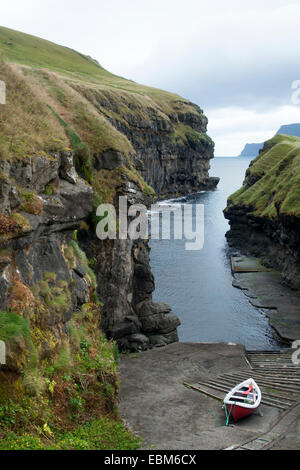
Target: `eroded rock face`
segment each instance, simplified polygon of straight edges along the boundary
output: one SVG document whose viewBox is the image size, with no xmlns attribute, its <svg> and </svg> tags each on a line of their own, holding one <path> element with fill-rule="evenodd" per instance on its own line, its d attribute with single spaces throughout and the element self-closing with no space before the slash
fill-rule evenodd
<svg viewBox="0 0 300 470">
<path fill-rule="evenodd" d="M 50 356 L 64 339 L 67 331 L 66 324 L 72 313 L 89 300 L 90 279 L 74 253 L 69 247 L 75 229 L 79 227 L 82 220 L 88 217 L 92 210 L 93 191 L 91 187 L 77 176 L 72 164 L 72 154 L 58 154 L 28 158 L 23 161 L 1 161 L 1 167 L 6 173 L 2 173 L 1 194 L 7 194 L 0 200 L 0 311 L 10 310 L 26 318 L 30 323 L 31 329 L 41 340 L 40 358 Z M 17 372 L 25 367 L 29 352 L 28 345 L 24 339 L 12 344 L 8 343 L 8 367 Z M 47 184 L 54 194 L 47 194 Z M 75 176 L 72 184 L 70 175 Z"/>
<path fill-rule="evenodd" d="M 104 98 L 105 92 L 100 95 L 93 96 L 92 103 L 97 103 L 97 109 L 101 110 L 117 130 L 126 136 L 134 148 L 135 154 L 131 157 L 136 168 L 141 174 L 146 182 L 160 195 L 181 195 L 216 188 L 220 178 L 209 178 L 210 161 L 214 154 L 214 143 L 207 135 L 207 118 L 198 106 L 190 102 L 186 103 L 179 100 L 176 107 L 177 112 L 171 110 L 162 112 L 158 109 L 149 107 L 144 115 L 139 114 L 134 101 L 130 105 L 132 112 L 124 112 L 110 95 Z M 111 169 L 121 162 L 122 158 L 119 152 L 109 151 L 95 157 L 95 168 Z M 192 111 L 181 111 L 183 104 L 188 104 Z M 114 112 L 114 119 L 105 114 L 105 110 Z M 86 95 L 87 100 L 92 98 Z M 120 119 L 116 116 L 120 114 Z"/>
<path fill-rule="evenodd" d="M 99 298 L 103 303 L 101 326 L 110 338 L 115 339 L 121 348 L 131 350 L 142 350 L 157 346 L 162 346 L 178 340 L 177 329 L 181 322 L 167 304 L 152 303 L 152 294 L 155 288 L 155 284 L 149 261 L 149 245 L 143 241 L 119 240 L 110 240 L 99 242 L 100 240 L 83 238 L 80 243 L 86 251 L 97 255 L 97 290 Z"/>
<path fill-rule="evenodd" d="M 155 282 L 150 266 L 150 248 L 147 241 L 141 240 L 111 240 L 99 241 L 92 232 L 78 231 L 78 238 L 80 245 L 90 258 L 96 259 L 97 291 L 99 298 L 104 304 L 101 314 L 101 327 L 107 333 L 108 337 L 115 339 L 121 348 L 129 350 L 142 350 L 157 346 L 162 346 L 178 340 L 177 328 L 181 324 L 178 318 L 167 304 L 152 303 L 152 294 L 155 289 Z M 119 195 L 127 196 L 129 206 L 136 203 L 148 205 L 149 201 L 133 181 L 125 180 L 123 185 L 116 197 L 116 207 Z"/>
<path fill-rule="evenodd" d="M 215 188 L 219 182 L 219 178 L 209 178 L 210 161 L 213 157 L 214 143 L 206 136 L 207 120 L 199 110 L 199 114 L 182 114 L 169 116 L 170 121 L 157 120 L 142 123 L 136 122 L 134 126 L 128 127 L 116 122 L 116 127 L 124 133 L 133 144 L 136 151 L 136 157 L 142 162 L 143 166 L 141 173 L 148 184 L 153 187 L 158 194 L 168 195 L 185 194 Z M 181 121 L 202 135 L 202 139 L 197 139 L 187 135 L 186 139 L 180 142 L 172 139 L 173 125 Z"/>
<path fill-rule="evenodd" d="M 0 226 L 0 296 L 1 310 L 11 309 L 29 319 L 34 326 L 47 332 L 49 340 L 43 342 L 42 357 L 47 357 L 63 339 L 67 331 L 66 324 L 72 313 L 91 300 L 91 294 L 96 285 L 91 286 L 91 279 L 70 245 L 75 229 L 79 228 L 81 221 L 87 220 L 93 209 L 93 192 L 91 187 L 77 175 L 73 166 L 72 153 L 63 152 L 62 154 L 46 155 L 29 158 L 23 161 L 2 161 L 1 207 L 0 212 L 4 217 Z M 145 241 L 117 240 L 99 241 L 91 228 L 89 231 L 80 231 L 78 241 L 89 258 L 96 258 L 97 288 L 98 295 L 103 304 L 101 327 L 109 337 L 115 339 L 121 347 L 131 350 L 141 350 L 178 340 L 177 329 L 180 322 L 167 305 L 152 303 L 152 295 L 155 285 L 149 262 L 149 247 Z M 149 203 L 137 183 L 126 178 L 120 194 L 127 195 L 129 205 L 135 203 Z M 22 345 L 25 364 L 29 346 L 25 342 L 15 347 L 11 352 L 10 367 L 13 367 L 14 354 L 19 354 Z M 21 220 L 23 225 L 12 230 L 16 216 Z"/>
<path fill-rule="evenodd" d="M 25 219 L 23 230 L 7 242 L 22 280 L 31 289 L 44 281 L 45 273 L 56 273 L 55 283 L 65 283 L 68 293 L 64 312 L 49 317 L 52 324 L 62 325 L 69 318 L 72 311 L 89 299 L 89 287 L 85 273 L 77 262 L 70 267 L 64 250 L 81 221 L 87 219 L 93 208 L 91 187 L 74 170 L 72 152 L 61 152 L 50 155 L 44 154 L 18 161 L 1 161 L 0 166 L 2 181 L 0 187 L 0 212 L 9 216 L 18 210 Z M 77 238 L 80 246 L 90 259 L 96 259 L 97 293 L 103 304 L 101 326 L 108 336 L 115 339 L 121 347 L 131 350 L 142 350 L 178 341 L 177 329 L 181 322 L 166 304 L 155 304 L 152 300 L 155 284 L 149 261 L 149 245 L 144 241 L 118 240 L 99 241 L 93 232 L 80 231 Z M 219 179 L 209 177 L 210 160 L 213 156 L 214 143 L 206 136 L 207 119 L 195 104 L 193 112 L 181 112 L 179 102 L 177 112 L 172 112 L 168 115 L 151 109 L 148 116 L 143 117 L 132 114 L 124 114 L 121 120 L 111 120 L 112 124 L 127 137 L 132 144 L 135 152 L 130 156 L 135 168 L 160 195 L 177 195 L 215 188 Z M 93 164 L 96 172 L 103 170 L 109 172 L 124 167 L 130 170 L 128 158 L 118 151 L 109 149 L 99 154 L 93 154 Z M 117 190 L 113 200 L 117 208 L 119 195 L 127 196 L 129 205 L 137 203 L 149 205 L 150 200 L 146 197 L 137 181 L 128 176 Z M 2 276 L 0 280 L 0 299 L 5 309 L 9 302 L 10 276 L 14 275 L 3 263 Z M 180 140 L 174 132 L 177 126 L 185 126 L 189 129 Z M 24 198 L 24 191 L 35 192 L 33 199 Z"/>
<path fill-rule="evenodd" d="M 278 136 L 266 142 L 258 157 L 252 161 L 247 169 L 243 186 L 240 190 L 229 198 L 227 207 L 224 212 L 225 216 L 229 221 L 230 230 L 226 235 L 228 241 L 232 246 L 237 247 L 247 254 L 251 254 L 261 258 L 268 267 L 272 267 L 281 272 L 286 283 L 296 289 L 300 289 L 300 224 L 299 211 L 295 209 L 299 203 L 298 190 L 297 186 L 298 168 L 294 162 L 298 157 L 297 150 L 298 142 L 286 141 L 286 136 Z M 283 140 L 287 146 L 288 150 L 284 149 L 277 153 L 280 158 L 274 161 L 273 157 Z M 291 202 L 289 207 L 286 202 L 289 198 Z M 296 149 L 292 152 L 294 144 Z M 263 166 L 260 165 L 263 160 Z"/>
<path fill-rule="evenodd" d="M 94 168 L 97 170 L 105 169 L 106 170 L 112 170 L 123 165 L 127 165 L 126 159 L 122 153 L 114 150 L 108 150 L 100 154 L 95 156 L 94 159 Z"/>
<path fill-rule="evenodd" d="M 300 289 L 300 222 L 298 218 L 290 216 L 279 217 L 277 221 L 272 221 L 266 218 L 255 217 L 248 213 L 247 207 L 241 208 L 233 207 L 227 210 L 226 215 L 230 222 L 230 230 L 226 235 L 229 244 L 240 249 L 245 253 L 254 255 L 262 259 L 266 265 L 274 268 L 282 273 L 283 277 L 289 286 L 296 289 Z"/>
</svg>

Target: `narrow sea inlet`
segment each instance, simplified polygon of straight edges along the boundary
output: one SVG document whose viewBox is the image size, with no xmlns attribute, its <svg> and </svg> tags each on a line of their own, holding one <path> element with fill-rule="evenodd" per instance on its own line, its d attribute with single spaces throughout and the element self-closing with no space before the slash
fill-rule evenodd
<svg viewBox="0 0 300 470">
<path fill-rule="evenodd" d="M 191 196 L 165 201 L 165 203 L 204 204 L 204 246 L 202 250 L 196 251 L 185 251 L 185 240 L 151 240 L 151 267 L 155 277 L 156 287 L 154 294 L 154 301 L 169 303 L 173 310 L 179 317 L 182 323 L 179 332 L 180 341 L 190 342 L 234 342 L 243 344 L 247 349 L 277 349 L 282 347 L 273 336 L 266 317 L 260 310 L 252 306 L 242 291 L 233 287 L 228 245 L 225 236 L 229 226 L 223 215 L 223 210 L 226 206 L 228 196 L 240 188 L 251 159 L 247 158 L 213 158 L 211 165 L 210 176 L 219 176 L 221 180 L 216 190 L 203 192 Z"/>
</svg>

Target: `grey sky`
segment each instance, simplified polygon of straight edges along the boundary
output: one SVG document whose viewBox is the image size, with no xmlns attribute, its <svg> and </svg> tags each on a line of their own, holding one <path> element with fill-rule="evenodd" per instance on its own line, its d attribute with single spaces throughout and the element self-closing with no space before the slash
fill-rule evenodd
<svg viewBox="0 0 300 470">
<path fill-rule="evenodd" d="M 199 104 L 204 110 L 209 119 L 209 132 L 216 143 L 216 155 L 237 155 L 246 142 L 262 141 L 272 136 L 282 123 L 300 122 L 300 107 L 291 103 L 291 82 L 300 78 L 299 46 L 300 42 L 300 0 L 247 0 L 126 0 L 84 0 L 11 0 L 1 7 L 0 23 L 5 26 L 39 36 L 67 46 L 92 56 L 110 71 L 142 83 L 173 91 Z"/>
</svg>

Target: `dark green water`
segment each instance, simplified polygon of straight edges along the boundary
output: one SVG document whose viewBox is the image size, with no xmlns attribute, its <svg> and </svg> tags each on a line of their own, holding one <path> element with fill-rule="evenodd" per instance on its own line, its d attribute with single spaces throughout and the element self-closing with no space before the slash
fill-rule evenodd
<svg viewBox="0 0 300 470">
<path fill-rule="evenodd" d="M 205 239 L 203 249 L 198 251 L 185 251 L 185 240 L 151 240 L 151 265 L 156 283 L 156 289 L 154 293 L 154 300 L 169 303 L 173 310 L 181 319 L 182 325 L 179 329 L 180 340 L 196 342 L 235 342 L 243 344 L 250 349 L 278 349 L 280 346 L 273 337 L 266 317 L 261 311 L 253 307 L 246 296 L 239 290 L 232 286 L 232 276 L 229 257 L 229 251 L 226 241 L 225 234 L 228 229 L 228 224 L 223 215 L 223 210 L 226 206 L 227 197 L 242 185 L 246 169 L 249 165 L 251 159 L 245 158 L 231 158 L 216 158 L 212 161 L 210 175 L 219 176 L 221 180 L 217 190 L 204 192 L 186 198 L 172 199 L 169 203 L 203 204 L 205 208 Z"/>
</svg>

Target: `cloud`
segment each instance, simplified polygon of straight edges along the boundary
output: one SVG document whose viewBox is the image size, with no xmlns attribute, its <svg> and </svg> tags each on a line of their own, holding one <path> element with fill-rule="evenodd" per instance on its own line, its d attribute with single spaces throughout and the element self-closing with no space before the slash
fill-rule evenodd
<svg viewBox="0 0 300 470">
<path fill-rule="evenodd" d="M 236 0 L 155 0 L 130 0 L 126 2 L 119 0 L 67 0 L 63 2 L 56 0 L 11 0 L 1 5 L 1 23 L 6 26 L 36 35 L 70 47 L 95 58 L 110 71 L 142 83 L 172 91 L 192 100 L 202 107 L 210 119 L 210 130 L 217 126 L 224 132 L 215 134 L 216 148 L 221 152 L 238 153 L 238 147 L 243 146 L 245 137 L 256 133 L 258 141 L 264 132 L 267 136 L 272 126 L 268 120 L 273 114 L 277 116 L 276 126 L 293 121 L 283 110 L 290 104 L 291 82 L 300 78 L 300 62 L 298 57 L 300 4 L 299 0 L 253 0 L 247 3 Z M 236 118 L 229 129 L 227 116 L 215 117 L 217 109 L 228 109 Z M 245 110 L 251 114 L 241 129 L 239 124 L 245 120 Z"/>
<path fill-rule="evenodd" d="M 220 156 L 232 156 L 239 155 L 243 147 L 247 143 L 259 143 L 273 137 L 283 123 L 289 124 L 296 122 L 300 122 L 300 106 L 287 105 L 272 109 L 266 112 L 258 112 L 254 110 L 234 107 L 211 109 L 207 114 L 209 118 L 208 133 L 216 142 L 215 155 Z"/>
</svg>

